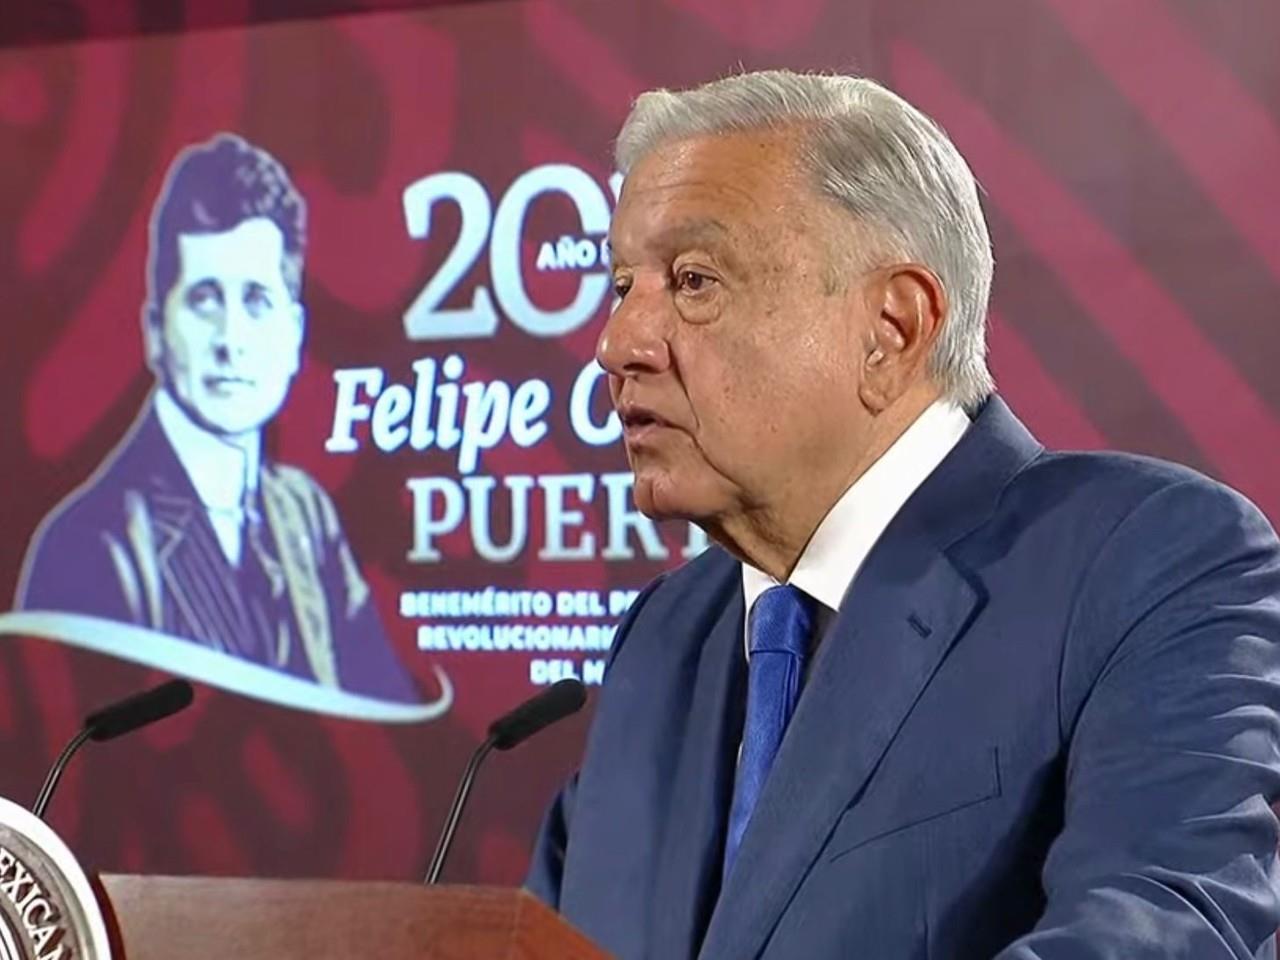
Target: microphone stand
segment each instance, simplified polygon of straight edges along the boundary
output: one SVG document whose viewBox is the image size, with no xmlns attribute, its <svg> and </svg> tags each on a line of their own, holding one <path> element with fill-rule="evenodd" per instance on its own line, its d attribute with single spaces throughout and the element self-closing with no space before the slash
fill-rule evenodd
<svg viewBox="0 0 1280 960">
<path fill-rule="evenodd" d="M 566 677 L 490 724 L 487 737 L 471 756 L 456 792 L 424 882 L 429 886 L 437 883 L 466 801 L 480 765 L 492 750 L 510 750 L 549 725 L 561 720 L 580 709 L 586 701 L 586 691 L 581 681 Z"/>
<path fill-rule="evenodd" d="M 68 763 L 77 750 L 93 735 L 95 728 L 88 724 L 78 732 L 65 746 L 47 776 L 32 807 L 32 811 L 37 818 L 43 819 L 45 811 Z"/>
<path fill-rule="evenodd" d="M 150 690 L 137 694 L 97 711 L 86 718 L 82 727 L 63 749 L 46 778 L 32 808 L 34 815 L 42 820 L 65 768 L 76 752 L 90 739 L 100 741 L 111 740 L 185 709 L 192 702 L 193 692 L 191 685 L 185 680 L 172 680 Z M 5 955 L 0 946 L 0 957 Z"/>
<path fill-rule="evenodd" d="M 490 735 L 471 756 L 458 787 L 447 816 L 445 825 L 432 858 L 425 880 L 426 885 L 433 885 L 437 883 L 449 848 L 458 825 L 462 811 L 481 763 L 496 744 L 494 736 Z"/>
</svg>

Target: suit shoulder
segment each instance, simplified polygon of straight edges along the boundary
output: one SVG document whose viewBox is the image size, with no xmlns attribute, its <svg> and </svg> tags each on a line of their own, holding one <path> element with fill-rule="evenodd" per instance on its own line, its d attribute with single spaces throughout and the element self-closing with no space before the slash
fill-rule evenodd
<svg viewBox="0 0 1280 960">
<path fill-rule="evenodd" d="M 651 603 L 659 607 L 696 601 L 702 603 L 725 588 L 733 586 L 740 582 L 741 564 L 720 547 L 713 544 L 698 555 L 671 569 L 661 572 L 641 590 L 631 610 Z"/>
<path fill-rule="evenodd" d="M 1021 482 L 1028 492 L 1012 498 L 1038 506 L 1008 511 L 1008 517 L 1030 517 L 1055 531 L 1054 549 L 1069 557 L 1082 577 L 1076 597 L 1077 621 L 1099 635 L 1113 635 L 1104 624 L 1126 623 L 1174 596 L 1195 597 L 1195 584 L 1224 596 L 1258 573 L 1270 584 L 1280 569 L 1280 542 L 1267 519 L 1243 494 L 1191 468 L 1149 457 L 1118 453 L 1048 453 L 1029 468 Z"/>
<path fill-rule="evenodd" d="M 1244 496 L 1192 469 L 1157 459 L 1120 453 L 1041 453 L 1007 482 L 994 510 L 965 547 L 969 562 L 981 565 L 1019 549 L 1043 558 L 1042 577 L 1067 595 L 1080 588 L 1088 571 L 1097 569 L 1100 557 L 1121 554 L 1132 567 L 1114 586 L 1126 590 L 1150 563 L 1153 554 L 1186 556 L 1209 547 L 1211 539 L 1216 550 L 1231 551 L 1246 543 L 1261 545 L 1275 539 L 1267 521 Z"/>
<path fill-rule="evenodd" d="M 707 599 L 739 584 L 741 576 L 741 564 L 719 546 L 712 545 L 698 555 L 663 575 L 654 595 L 655 600 L 661 598 L 662 602 L 680 604 L 691 602 L 705 603 Z"/>
<path fill-rule="evenodd" d="M 1162 488 L 1185 484 L 1208 487 L 1221 486 L 1211 479 L 1186 466 L 1152 457 L 1113 451 L 1088 451 L 1084 452 L 1045 452 L 1030 464 L 1019 477 L 1019 481 L 1058 486 L 1086 484 L 1093 494 L 1106 494 L 1116 498 L 1141 500 Z"/>
<path fill-rule="evenodd" d="M 1005 493 L 1004 506 L 1026 516 L 1029 509 L 1034 513 L 1036 504 L 1076 525 L 1076 532 L 1084 535 L 1093 524 L 1101 530 L 1111 531 L 1132 514 L 1143 517 L 1167 512 L 1150 508 L 1161 507 L 1182 512 L 1204 509 L 1214 515 L 1262 520 L 1261 515 L 1246 497 L 1222 483 L 1188 467 L 1151 457 L 1115 452 L 1048 452 L 1035 459 L 1011 482 Z M 1139 510 L 1147 503 L 1150 509 Z"/>
<path fill-rule="evenodd" d="M 687 627 L 706 620 L 708 625 L 715 618 L 740 583 L 740 564 L 721 548 L 712 546 L 696 557 L 676 568 L 660 574 L 641 591 L 620 623 L 610 657 L 610 667 L 625 645 L 631 650 L 648 648 L 647 637 L 660 641 L 678 623 Z"/>
<path fill-rule="evenodd" d="M 50 606 L 50 597 L 61 597 L 65 587 L 78 580 L 95 579 L 100 575 L 106 558 L 105 545 L 119 535 L 127 522 L 123 493 L 97 478 L 90 480 L 68 493 L 43 517 L 28 541 L 14 596 L 14 607 Z"/>
<path fill-rule="evenodd" d="M 1243 649 L 1237 641 L 1245 634 L 1275 647 L 1280 638 L 1280 541 L 1264 515 L 1243 494 L 1188 468 L 1130 457 L 1145 477 L 1128 489 L 1126 508 L 1101 538 L 1089 545 L 1082 580 L 1075 595 L 1069 631 L 1075 674 L 1092 686 L 1104 664 L 1116 664 L 1120 656 L 1140 658 L 1136 662 L 1162 657 L 1165 650 L 1181 650 L 1188 683 L 1200 684 L 1206 675 L 1195 658 Z"/>
<path fill-rule="evenodd" d="M 1079 476 L 1088 476 L 1080 495 L 1114 503 L 1122 511 L 1110 540 L 1118 542 L 1126 540 L 1151 541 L 1158 539 L 1166 553 L 1182 548 L 1196 553 L 1213 548 L 1229 552 L 1249 544 L 1257 546 L 1275 544 L 1275 532 L 1259 508 L 1242 493 L 1217 480 L 1188 467 L 1149 457 L 1115 453 L 1062 455 L 1071 459 L 1092 461 Z"/>
<path fill-rule="evenodd" d="M 149 473 L 156 472 L 158 456 L 173 456 L 167 450 L 157 451 L 147 435 L 136 423 L 117 442 L 98 464 L 90 475 L 64 495 L 47 513 L 32 538 L 32 543 L 43 537 L 53 536 L 64 539 L 96 538 L 102 530 L 119 527 L 124 523 L 126 494 L 143 486 Z"/>
<path fill-rule="evenodd" d="M 123 488 L 105 476 L 99 475 L 89 479 L 69 492 L 47 512 L 31 536 L 29 552 L 56 547 L 66 548 L 99 540 L 103 532 L 121 526 L 124 520 L 124 505 Z"/>
<path fill-rule="evenodd" d="M 638 596 L 618 629 L 618 639 L 637 632 L 664 632 L 675 618 L 687 624 L 704 613 L 708 616 L 718 613 L 724 602 L 741 583 L 741 565 L 720 547 L 710 547 L 674 569 L 659 574 Z"/>
</svg>

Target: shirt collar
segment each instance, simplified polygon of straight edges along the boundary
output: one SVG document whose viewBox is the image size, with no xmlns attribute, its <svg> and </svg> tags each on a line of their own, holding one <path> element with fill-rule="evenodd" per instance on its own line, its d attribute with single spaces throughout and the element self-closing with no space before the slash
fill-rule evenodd
<svg viewBox="0 0 1280 960">
<path fill-rule="evenodd" d="M 252 494 L 256 488 L 260 453 L 258 441 L 243 447 L 226 441 L 196 424 L 164 387 L 158 387 L 154 394 L 154 407 L 160 426 L 192 483 L 199 498 L 206 508 L 226 511 L 243 509 L 246 489 Z"/>
<path fill-rule="evenodd" d="M 803 551 L 788 582 L 833 611 L 838 610 L 848 588 L 880 536 L 904 504 L 953 449 L 971 423 L 963 409 L 947 401 L 936 401 L 850 486 L 824 517 Z M 767 574 L 744 562 L 742 571 L 745 609 L 749 612 L 757 596 L 778 582 Z"/>
</svg>

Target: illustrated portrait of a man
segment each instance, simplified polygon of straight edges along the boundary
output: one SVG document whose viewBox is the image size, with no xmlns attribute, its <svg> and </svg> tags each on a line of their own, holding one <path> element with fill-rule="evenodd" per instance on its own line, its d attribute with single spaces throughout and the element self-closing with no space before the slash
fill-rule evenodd
<svg viewBox="0 0 1280 960">
<path fill-rule="evenodd" d="M 325 687 L 396 700 L 417 700 L 416 687 L 394 654 L 330 497 L 305 471 L 268 459 L 262 434 L 284 405 L 301 361 L 307 318 L 302 299 L 307 207 L 281 164 L 266 151 L 225 132 L 178 154 L 153 210 L 142 328 L 146 359 L 156 382 L 132 427 L 90 478 L 47 515 L 30 543 L 14 606 L 20 609 L 80 613 L 144 627 Z M 175 642 L 175 662 L 184 648 Z"/>
</svg>

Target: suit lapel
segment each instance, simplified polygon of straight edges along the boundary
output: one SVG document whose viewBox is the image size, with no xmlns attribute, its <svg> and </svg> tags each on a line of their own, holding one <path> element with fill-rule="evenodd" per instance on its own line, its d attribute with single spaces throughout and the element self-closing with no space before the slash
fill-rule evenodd
<svg viewBox="0 0 1280 960">
<path fill-rule="evenodd" d="M 651 926 L 654 957 L 675 958 L 694 956 L 718 895 L 726 816 L 732 791 L 737 745 L 741 738 L 746 688 L 746 664 L 743 646 L 744 618 L 742 595 L 739 588 L 705 641 L 695 681 L 691 719 L 681 745 L 664 837 L 658 855 Z"/>
<path fill-rule="evenodd" d="M 152 410 L 140 423 L 131 455 L 139 458 L 139 472 L 146 478 L 141 490 L 152 522 L 152 536 L 159 575 L 163 585 L 164 629 L 222 652 L 238 651 L 251 629 L 237 584 L 211 524 L 191 482 Z"/>
<path fill-rule="evenodd" d="M 819 650 L 805 688 L 747 830 L 734 867 L 715 906 L 701 955 L 706 960 L 732 960 L 757 956 L 845 810 L 857 800 L 898 731 L 948 653 L 980 609 L 985 597 L 982 587 L 953 562 L 949 548 L 986 520 L 1009 480 L 1043 449 L 997 397 L 992 397 L 960 443 L 898 513 L 866 560 Z"/>
<path fill-rule="evenodd" d="M 896 733 L 945 656 L 978 607 L 979 595 L 940 552 L 925 557 L 920 550 L 900 547 L 884 553 L 860 575 L 817 656 L 810 676 L 714 913 L 702 956 L 708 959 L 756 956 L 844 810 L 857 798 Z"/>
<path fill-rule="evenodd" d="M 197 500 L 170 494 L 157 494 L 151 499 L 156 518 L 161 575 L 174 608 L 171 630 L 222 652 L 237 651 L 249 627 L 238 589 L 207 516 Z"/>
</svg>

